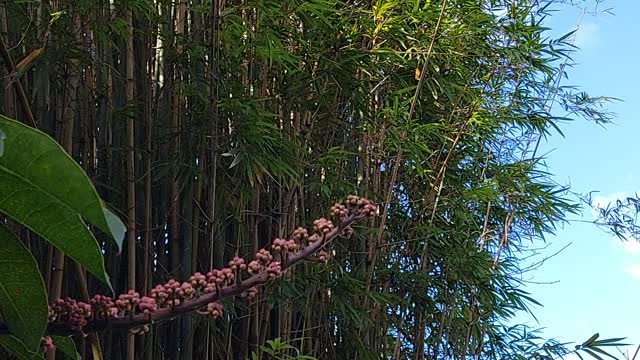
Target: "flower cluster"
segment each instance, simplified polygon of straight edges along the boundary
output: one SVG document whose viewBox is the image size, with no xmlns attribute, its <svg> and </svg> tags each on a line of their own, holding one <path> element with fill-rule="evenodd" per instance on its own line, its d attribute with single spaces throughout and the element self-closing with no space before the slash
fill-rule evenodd
<svg viewBox="0 0 640 360">
<path fill-rule="evenodd" d="M 145 296 L 141 297 L 139 293 L 133 290 L 129 290 L 127 293 L 119 295 L 118 299 L 115 302 L 115 306 L 118 310 L 116 317 L 141 313 L 147 314 L 154 311 L 158 308 L 155 298 Z"/>
<path fill-rule="evenodd" d="M 315 219 L 313 223 L 315 232 L 320 234 L 325 235 L 334 229 L 334 225 L 331 221 L 324 218 L 319 218 L 321 219 Z"/>
<path fill-rule="evenodd" d="M 118 316 L 119 311 L 114 302 L 111 298 L 100 294 L 96 294 L 90 301 L 91 308 L 94 315 L 97 319 L 106 319 L 116 317 Z"/>
<path fill-rule="evenodd" d="M 274 251 L 278 252 L 282 251 L 289 252 L 293 252 L 297 251 L 300 247 L 300 243 L 293 239 L 288 240 L 284 239 L 276 238 L 273 242 L 271 247 Z"/>
<path fill-rule="evenodd" d="M 47 352 L 55 349 L 55 346 L 51 337 L 49 336 L 45 336 L 41 338 L 40 348 L 41 352 Z"/>
<path fill-rule="evenodd" d="M 64 298 L 55 300 L 51 306 L 49 306 L 49 311 L 48 318 L 49 322 L 53 322 L 57 321 L 66 323 L 74 330 L 81 330 L 86 324 L 88 319 L 92 318 L 92 309 L 91 305 L 66 297 Z"/>
<path fill-rule="evenodd" d="M 298 228 L 294 230 L 290 239 L 299 244 L 300 244 L 308 241 L 309 237 L 307 229 L 306 229 L 302 227 L 298 227 Z"/>
<path fill-rule="evenodd" d="M 248 268 L 248 272 L 251 274 L 255 274 L 261 272 L 273 259 L 273 257 L 269 251 L 265 249 L 260 249 L 253 260 L 249 263 Z"/>
<path fill-rule="evenodd" d="M 228 262 L 228 267 L 235 271 L 244 270 L 247 268 L 244 259 L 241 258 L 237 256 L 236 255 L 233 259 Z"/>
<path fill-rule="evenodd" d="M 258 295 L 255 279 L 259 279 L 257 285 L 263 284 L 267 281 L 281 277 L 288 267 L 310 255 L 315 255 L 316 260 L 323 263 L 328 262 L 331 256 L 324 248 L 324 243 L 337 235 L 344 238 L 350 237 L 353 231 L 349 225 L 354 221 L 375 216 L 378 208 L 367 199 L 356 196 L 349 196 L 343 204 L 335 204 L 331 209 L 331 215 L 340 218 L 338 227 L 330 220 L 323 218 L 313 221 L 313 233 L 310 235 L 306 228 L 297 227 L 288 239 L 275 238 L 269 247 L 258 251 L 252 260 L 247 263 L 244 259 L 237 256 L 230 260 L 225 268 L 212 270 L 204 274 L 196 272 L 183 282 L 172 279 L 153 288 L 148 296 L 142 296 L 134 290 L 129 290 L 115 299 L 102 295 L 95 295 L 88 304 L 68 298 L 55 300 L 49 308 L 49 322 L 68 325 L 73 331 L 81 331 L 88 322 L 94 320 L 105 320 L 119 318 L 132 318 L 138 315 L 145 315 L 152 320 L 154 311 L 169 307 L 173 313 L 175 307 L 181 306 L 206 295 L 204 301 L 213 300 L 205 305 L 200 306 L 200 302 L 190 304 L 198 304 L 197 312 L 217 318 L 223 314 L 223 307 L 218 301 L 222 289 L 233 286 L 240 287 L 235 293 L 250 299 Z M 242 279 L 246 275 L 253 276 L 267 276 L 255 278 L 252 285 L 243 286 Z M 150 329 L 146 324 L 130 331 L 134 333 L 145 333 Z M 43 338 L 42 349 L 53 347 L 51 339 Z M 336 228 L 340 229 L 340 234 L 335 233 Z"/>
<path fill-rule="evenodd" d="M 256 297 L 258 293 L 258 289 L 255 287 L 251 287 L 241 294 L 242 297 L 246 297 L 248 299 L 252 299 Z"/>
<path fill-rule="evenodd" d="M 369 217 L 374 217 L 378 214 L 378 209 L 376 205 L 369 200 L 365 198 L 353 195 L 348 195 L 344 205 L 340 204 L 337 204 L 329 210 L 333 213 L 337 209 L 336 206 L 342 206 L 347 208 L 349 212 L 358 213 L 358 215 Z"/>
<path fill-rule="evenodd" d="M 327 251 L 323 250 L 321 250 L 317 252 L 317 257 L 320 262 L 324 263 L 328 263 L 329 259 L 330 259 L 330 255 Z"/>
<path fill-rule="evenodd" d="M 213 302 L 208 304 L 207 305 L 207 313 L 213 317 L 215 318 L 219 318 L 222 314 L 223 313 L 223 309 L 222 305 L 218 302 Z"/>
</svg>

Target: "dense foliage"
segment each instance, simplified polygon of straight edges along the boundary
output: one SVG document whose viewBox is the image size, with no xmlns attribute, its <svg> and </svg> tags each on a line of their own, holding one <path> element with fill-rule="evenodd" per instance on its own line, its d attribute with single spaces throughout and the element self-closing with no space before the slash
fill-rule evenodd
<svg viewBox="0 0 640 360">
<path fill-rule="evenodd" d="M 534 0 L 379 0 L 368 2 L 325 0 L 268 0 L 210 1 L 118 0 L 0 2 L 4 81 L 0 111 L 53 136 L 92 180 L 99 195 L 126 221 L 127 233 L 122 253 L 109 237 L 109 225 L 93 215 L 80 214 L 102 232 L 94 233 L 116 294 L 132 289 L 148 296 L 154 285 L 223 267 L 233 256 L 248 257 L 324 213 L 337 200 L 355 192 L 380 204 L 380 216 L 357 228 L 350 240 L 331 243 L 326 250 L 332 259 L 326 267 L 306 263 L 251 297 L 230 299 L 220 320 L 188 315 L 152 326 L 141 338 L 117 330 L 75 337 L 79 352 L 86 358 L 151 359 L 285 358 L 298 352 L 322 359 L 532 359 L 545 359 L 569 352 L 562 344 L 541 339 L 526 327 L 505 325 L 513 315 L 537 303 L 521 286 L 521 253 L 541 240 L 578 208 L 562 187 L 552 182 L 535 153 L 541 138 L 554 132 L 565 118 L 551 115 L 553 102 L 561 104 L 568 117 L 581 117 L 600 123 L 610 120 L 600 106 L 603 98 L 594 98 L 558 84 L 572 49 L 568 36 L 549 40 L 543 22 L 554 2 Z M 63 296 L 89 300 L 89 294 L 110 293 L 101 269 L 74 267 L 73 249 L 55 248 L 40 240 L 49 235 L 6 221 L 30 251 L 44 275 L 50 303 Z M 0 152 L 9 153 L 11 129 L 0 125 Z M 9 206 L 0 207 L 0 213 L 23 224 Z M 55 177 L 58 192 L 75 183 Z M 583 344 L 582 349 L 609 343 L 593 339 Z"/>
</svg>

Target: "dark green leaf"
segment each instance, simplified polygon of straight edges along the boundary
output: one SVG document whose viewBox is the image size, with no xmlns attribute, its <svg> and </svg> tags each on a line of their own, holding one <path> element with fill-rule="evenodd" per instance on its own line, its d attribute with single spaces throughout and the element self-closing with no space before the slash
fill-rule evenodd
<svg viewBox="0 0 640 360">
<path fill-rule="evenodd" d="M 39 353 L 34 352 L 29 350 L 26 345 L 17 338 L 13 336 L 9 335 L 0 335 L 0 346 L 4 347 L 9 352 L 14 354 L 21 360 L 44 360 L 44 357 Z"/>
<path fill-rule="evenodd" d="M 4 140 L 5 136 L 1 129 L 0 130 L 0 158 L 3 154 L 4 144 Z"/>
<path fill-rule="evenodd" d="M 70 336 L 51 336 L 51 337 L 56 348 L 58 350 L 65 354 L 69 358 L 75 360 L 81 360 L 82 358 L 78 352 L 77 352 L 75 344 Z"/>
<path fill-rule="evenodd" d="M 48 312 L 46 290 L 36 262 L 25 246 L 7 229 L 0 224 L 0 312 L 10 332 L 23 342 L 28 350 L 35 351 L 39 348 L 41 338 L 46 328 Z"/>
<path fill-rule="evenodd" d="M 595 341 L 591 343 L 591 346 L 625 346 L 630 345 L 625 343 L 621 343 L 621 341 L 627 339 L 623 337 L 621 338 L 617 338 L 603 339 Z"/>
<path fill-rule="evenodd" d="M 586 353 L 595 358 L 599 360 L 604 360 L 603 358 L 596 353 L 586 348 L 583 348 L 582 351 L 586 352 Z"/>
<path fill-rule="evenodd" d="M 617 358 L 613 356 L 601 349 L 597 347 L 592 347 L 594 346 L 588 348 L 588 349 L 596 352 L 614 359 L 616 359 Z"/>
<path fill-rule="evenodd" d="M 588 339 L 584 342 L 583 342 L 581 346 L 583 347 L 587 347 L 588 346 L 592 343 L 599 337 L 599 333 L 596 333 L 593 335 Z"/>
</svg>

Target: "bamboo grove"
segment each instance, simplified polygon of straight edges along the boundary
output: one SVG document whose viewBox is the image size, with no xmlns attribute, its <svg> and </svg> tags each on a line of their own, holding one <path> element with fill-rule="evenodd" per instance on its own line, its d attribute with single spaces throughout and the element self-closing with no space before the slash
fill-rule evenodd
<svg viewBox="0 0 640 360">
<path fill-rule="evenodd" d="M 132 288 L 147 295 L 156 284 L 221 267 L 234 256 L 250 256 L 275 238 L 288 236 L 296 227 L 323 215 L 335 201 L 353 193 L 380 203 L 381 216 L 357 227 L 352 239 L 331 244 L 329 265 L 304 264 L 259 292 L 254 299 L 228 299 L 223 319 L 211 320 L 192 314 L 154 325 L 148 334 L 135 337 L 119 330 L 77 337 L 78 351 L 90 360 L 98 342 L 104 359 L 270 359 L 263 345 L 276 339 L 318 359 L 539 359 L 566 351 L 558 342 L 542 340 L 522 326 L 506 326 L 513 315 L 538 303 L 523 290 L 521 258 L 577 208 L 562 186 L 553 183 L 537 152 L 540 139 L 555 132 L 562 121 L 572 117 L 607 123 L 600 101 L 559 83 L 572 49 L 569 36 L 551 40 L 542 24 L 555 2 L 528 0 L 378 0 L 368 1 L 308 0 L 1 0 L 0 7 L 3 82 L 1 112 L 54 136 L 92 178 L 103 200 L 117 208 L 128 229 L 122 253 L 111 242 L 101 239 L 108 271 L 118 294 Z M 23 230 L 24 241 L 37 258 L 52 300 L 68 295 L 79 299 L 108 290 L 59 252 Z M 554 117 L 551 112 L 554 103 L 567 117 Z"/>
</svg>

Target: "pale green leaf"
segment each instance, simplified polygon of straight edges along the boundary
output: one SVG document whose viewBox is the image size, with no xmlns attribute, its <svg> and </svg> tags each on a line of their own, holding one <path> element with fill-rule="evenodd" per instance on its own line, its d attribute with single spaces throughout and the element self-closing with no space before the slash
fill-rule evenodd
<svg viewBox="0 0 640 360">
<path fill-rule="evenodd" d="M 0 163 L 0 204 L 0 212 L 16 220 L 61 250 L 67 255 L 83 266 L 105 284 L 109 284 L 108 276 L 105 270 L 101 250 L 93 235 L 78 213 L 74 211 L 42 189 L 6 168 Z"/>
<path fill-rule="evenodd" d="M 5 153 L 0 160 L 0 166 L 12 171 L 31 186 L 37 188 L 68 208 L 78 213 L 85 219 L 112 237 L 120 248 L 124 238 L 125 226 L 117 217 L 108 214 L 91 181 L 76 162 L 70 157 L 58 143 L 45 133 L 0 115 L 0 128 L 4 134 Z"/>
</svg>

